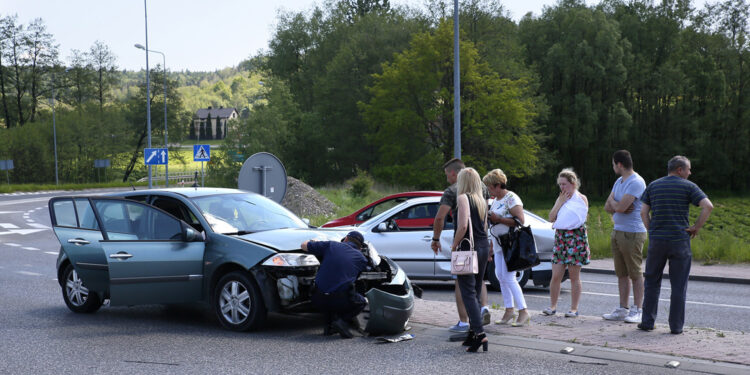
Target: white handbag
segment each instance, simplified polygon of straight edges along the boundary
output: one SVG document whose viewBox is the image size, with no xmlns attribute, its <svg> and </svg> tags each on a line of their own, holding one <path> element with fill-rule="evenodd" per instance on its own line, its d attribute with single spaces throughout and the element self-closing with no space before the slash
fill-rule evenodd
<svg viewBox="0 0 750 375">
<path fill-rule="evenodd" d="M 451 274 L 458 275 L 467 275 L 476 274 L 479 272 L 478 265 L 477 253 L 474 249 L 473 229 L 471 219 L 471 215 L 469 214 L 468 228 L 469 232 L 469 238 L 462 239 L 457 249 L 451 252 Z M 469 250 L 461 250 L 462 246 L 465 242 L 469 242 Z"/>
</svg>

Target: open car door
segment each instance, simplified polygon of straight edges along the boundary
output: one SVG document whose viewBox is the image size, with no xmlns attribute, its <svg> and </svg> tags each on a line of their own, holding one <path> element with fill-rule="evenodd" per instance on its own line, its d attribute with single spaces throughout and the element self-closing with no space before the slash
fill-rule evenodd
<svg viewBox="0 0 750 375">
<path fill-rule="evenodd" d="M 202 235 L 196 232 L 193 228 L 166 212 L 146 204 L 125 199 L 105 198 L 90 198 L 101 223 L 103 239 L 99 241 L 109 267 L 110 299 L 112 305 L 127 305 L 157 303 L 178 303 L 199 301 L 202 296 L 203 274 L 203 263 L 205 247 Z"/>
</svg>

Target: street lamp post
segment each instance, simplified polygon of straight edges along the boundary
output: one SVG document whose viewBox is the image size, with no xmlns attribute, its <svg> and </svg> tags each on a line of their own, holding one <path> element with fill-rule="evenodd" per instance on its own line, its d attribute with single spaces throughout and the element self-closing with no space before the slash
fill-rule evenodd
<svg viewBox="0 0 750 375">
<path fill-rule="evenodd" d="M 168 141 L 167 114 L 167 78 L 166 63 L 165 54 L 159 51 L 147 49 L 147 48 L 140 44 L 135 44 L 135 47 L 146 51 L 161 54 L 163 58 L 164 83 L 163 88 L 164 86 L 164 142 L 165 148 L 168 148 Z M 168 188 L 169 184 L 168 167 L 168 162 L 165 166 L 165 184 Z"/>
<path fill-rule="evenodd" d="M 151 126 L 150 103 L 150 80 L 149 67 L 148 52 L 146 52 L 146 67 L 147 89 L 146 101 L 147 107 L 147 138 L 148 148 L 151 148 Z M 144 9 L 145 31 L 145 41 L 146 45 L 144 48 L 144 50 L 148 51 L 148 33 L 147 10 L 147 0 L 144 0 Z M 152 189 L 152 169 L 150 163 L 148 166 L 148 189 Z"/>
<path fill-rule="evenodd" d="M 55 109 L 55 90 L 54 92 L 55 77 L 53 72 L 52 85 L 52 92 L 51 96 L 50 101 L 52 107 L 53 121 L 53 134 L 54 146 L 55 168 L 55 173 L 56 185 L 59 185 L 58 170 L 58 157 L 57 153 L 56 132 Z"/>
</svg>

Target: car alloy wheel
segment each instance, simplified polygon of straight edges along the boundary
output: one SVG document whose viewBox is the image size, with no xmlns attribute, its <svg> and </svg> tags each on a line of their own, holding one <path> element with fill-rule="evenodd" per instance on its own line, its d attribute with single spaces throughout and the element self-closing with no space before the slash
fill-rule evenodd
<svg viewBox="0 0 750 375">
<path fill-rule="evenodd" d="M 248 290 L 239 281 L 230 281 L 223 286 L 220 294 L 220 298 L 219 302 L 221 311 L 223 316 L 229 323 L 238 325 L 244 322 L 247 318 L 253 306 L 249 296 Z"/>
<path fill-rule="evenodd" d="M 85 286 L 84 282 L 71 264 L 68 264 L 63 273 L 63 281 L 61 284 L 63 297 L 69 309 L 78 313 L 90 313 L 98 310 L 101 306 L 101 300 L 97 293 L 90 290 Z"/>
<path fill-rule="evenodd" d="M 75 270 L 74 270 L 68 274 L 65 283 L 65 291 L 71 304 L 78 307 L 83 306 L 88 299 L 89 294 L 89 290 L 84 286 L 82 281 Z"/>
<path fill-rule="evenodd" d="M 245 272 L 235 271 L 224 275 L 219 281 L 214 292 L 213 301 L 216 314 L 221 324 L 226 328 L 237 331 L 243 331 L 256 328 L 264 321 L 267 313 L 260 293 L 250 275 Z"/>
</svg>

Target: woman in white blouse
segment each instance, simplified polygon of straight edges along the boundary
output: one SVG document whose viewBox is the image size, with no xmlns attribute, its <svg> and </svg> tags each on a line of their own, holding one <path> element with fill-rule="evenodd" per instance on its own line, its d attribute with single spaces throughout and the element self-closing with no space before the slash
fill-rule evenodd
<svg viewBox="0 0 750 375">
<path fill-rule="evenodd" d="M 527 311 L 527 307 L 522 290 L 516 278 L 514 271 L 508 272 L 502 250 L 498 237 L 509 232 L 509 227 L 517 225 L 512 217 L 515 217 L 523 224 L 525 220 L 522 201 L 514 192 L 507 190 L 507 177 L 501 169 L 494 169 L 482 178 L 491 195 L 495 198 L 490 208 L 488 219 L 493 224 L 490 230 L 494 255 L 495 273 L 500 283 L 505 310 L 503 317 L 494 323 L 499 324 L 510 324 L 514 316 L 514 300 L 518 311 L 518 317 L 511 325 L 515 327 L 529 324 L 530 316 Z"/>
<path fill-rule="evenodd" d="M 578 305 L 581 294 L 581 287 L 580 274 L 581 266 L 589 264 L 590 260 L 590 252 L 585 223 L 587 218 L 588 210 L 588 202 L 586 196 L 579 192 L 580 184 L 578 176 L 568 167 L 559 173 L 557 181 L 561 191 L 549 215 L 549 220 L 553 222 L 553 228 L 556 230 L 552 261 L 552 276 L 550 284 L 550 307 L 541 312 L 546 315 L 555 315 L 560 291 L 560 286 L 566 268 L 568 269 L 571 285 L 571 306 L 569 311 L 565 313 L 565 317 L 578 317 Z"/>
</svg>

